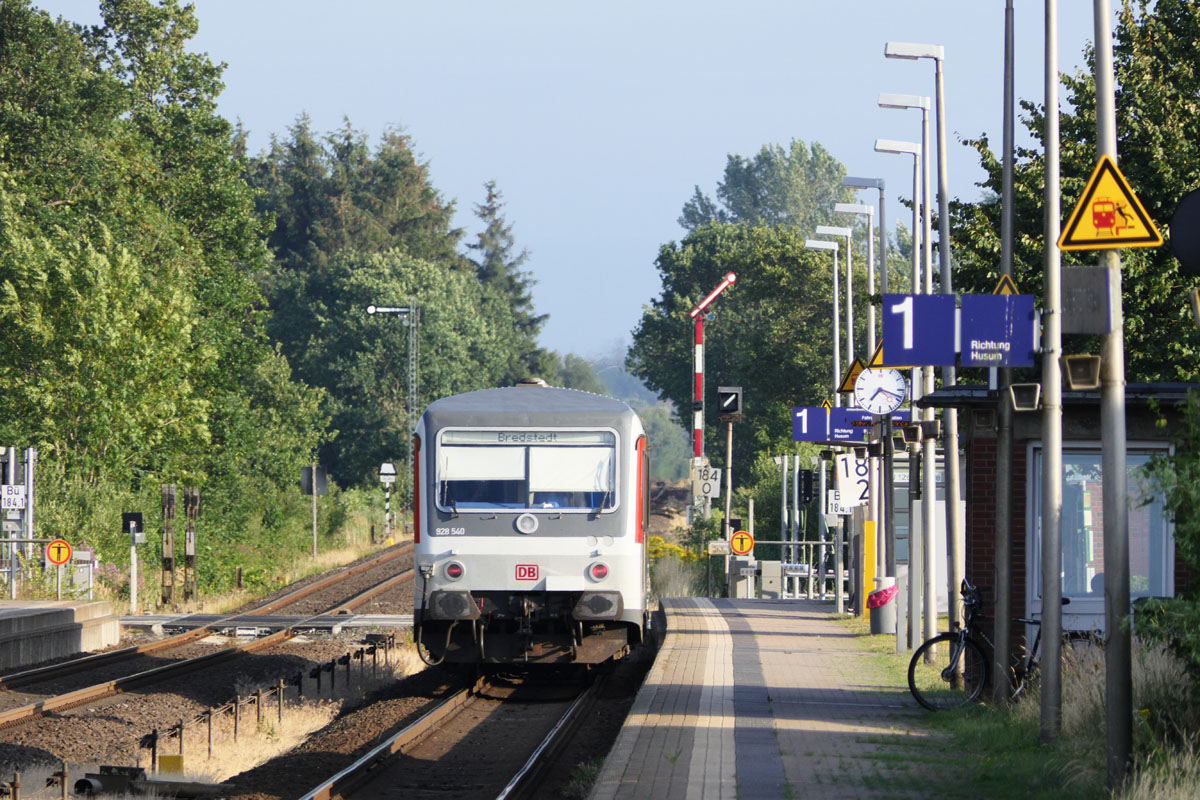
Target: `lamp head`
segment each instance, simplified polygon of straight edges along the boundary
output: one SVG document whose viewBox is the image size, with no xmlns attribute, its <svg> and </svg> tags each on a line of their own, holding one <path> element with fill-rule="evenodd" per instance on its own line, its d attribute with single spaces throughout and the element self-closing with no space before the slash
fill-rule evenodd
<svg viewBox="0 0 1200 800">
<path fill-rule="evenodd" d="M 816 249 L 837 251 L 839 248 L 839 243 L 821 240 L 808 239 L 810 240 L 806 240 L 805 247 L 808 249 Z"/>
<path fill-rule="evenodd" d="M 1015 383 L 1010 385 L 1010 397 L 1014 411 L 1035 411 L 1039 408 L 1041 387 L 1039 383 Z"/>
<path fill-rule="evenodd" d="M 923 58 L 931 58 L 941 61 L 944 57 L 944 47 L 940 45 L 900 42 L 887 42 L 885 46 L 885 57 L 912 60 Z"/>
<path fill-rule="evenodd" d="M 869 205 L 850 203 L 836 203 L 834 209 L 835 213 L 874 215 L 874 207 Z"/>
<path fill-rule="evenodd" d="M 1085 354 L 1061 356 L 1068 387 L 1073 390 L 1089 390 L 1099 388 L 1100 384 L 1101 357 L 1097 355 Z"/>
<path fill-rule="evenodd" d="M 878 105 L 883 108 L 902 109 L 918 108 L 928 111 L 930 107 L 930 98 L 927 96 L 922 96 L 907 94 L 881 93 L 878 98 Z"/>
<path fill-rule="evenodd" d="M 885 183 L 884 179 L 878 178 L 852 177 L 845 177 L 842 182 L 842 186 L 847 188 L 868 189 L 877 189 L 881 191 L 885 189 Z"/>
<path fill-rule="evenodd" d="M 874 148 L 876 152 L 898 154 L 906 154 L 915 156 L 919 156 L 921 151 L 921 146 L 916 143 L 895 140 L 881 139 L 876 139 Z"/>
<path fill-rule="evenodd" d="M 815 232 L 819 235 L 849 237 L 852 235 L 852 230 L 848 227 L 844 227 L 824 225 L 818 225 Z"/>
</svg>

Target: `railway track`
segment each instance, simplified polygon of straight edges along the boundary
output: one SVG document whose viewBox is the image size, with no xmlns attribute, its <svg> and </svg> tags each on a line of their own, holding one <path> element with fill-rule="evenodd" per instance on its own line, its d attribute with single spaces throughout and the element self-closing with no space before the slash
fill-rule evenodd
<svg viewBox="0 0 1200 800">
<path fill-rule="evenodd" d="M 539 796 L 540 782 L 566 742 L 575 734 L 600 690 L 602 678 L 585 683 L 579 678 L 548 683 L 529 677 L 519 682 L 479 680 L 474 686 L 460 691 L 303 796 L 303 800 L 329 800 L 359 798 L 442 798 L 451 788 L 456 798 L 492 798 L 514 800 Z"/>
<path fill-rule="evenodd" d="M 226 616 L 216 623 L 154 642 L 0 677 L 0 690 L 13 690 L 34 684 L 58 682 L 83 672 L 93 676 L 96 671 L 130 664 L 139 659 L 193 646 L 201 639 L 244 618 L 273 613 L 308 602 L 357 578 L 363 578 L 410 553 L 413 546 L 407 545 L 389 550 L 375 558 L 330 574 L 246 611 Z M 140 689 L 276 646 L 294 637 L 300 625 L 255 640 L 112 678 L 0 711 L 0 729 L 17 726 L 41 716 L 84 706 L 122 693 Z M 352 612 L 386 592 L 411 581 L 414 574 L 410 568 L 364 588 L 354 587 L 355 592 L 348 599 L 343 590 L 334 601 L 320 601 L 318 614 Z"/>
</svg>

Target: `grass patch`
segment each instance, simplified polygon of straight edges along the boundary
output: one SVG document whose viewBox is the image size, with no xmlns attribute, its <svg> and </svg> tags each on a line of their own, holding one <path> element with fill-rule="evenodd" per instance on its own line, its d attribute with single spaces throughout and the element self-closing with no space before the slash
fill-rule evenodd
<svg viewBox="0 0 1200 800">
<path fill-rule="evenodd" d="M 1118 800 L 1157 800 L 1200 796 L 1200 753 L 1194 743 L 1200 726 L 1200 710 L 1185 699 L 1196 696 L 1179 661 L 1159 647 L 1134 646 L 1134 765 L 1126 786 L 1116 794 L 1105 786 L 1105 753 L 1104 664 L 1102 648 L 1064 648 L 1062 732 L 1055 744 L 1040 745 L 1040 691 L 1032 685 L 1012 708 L 1000 709 L 984 704 L 951 711 L 925 713 L 911 718 L 913 728 L 928 735 L 906 737 L 893 749 L 872 748 L 864 756 L 896 769 L 903 762 L 922 766 L 911 787 L 893 779 L 892 789 L 923 789 L 927 796 L 957 797 L 974 796 L 1020 800 L 1067 800 L 1109 797 Z M 894 635 L 872 635 L 865 621 L 847 616 L 839 621 L 873 659 L 882 676 L 897 686 L 907 686 L 907 666 L 912 653 L 896 654 Z M 864 741 L 881 745 L 883 737 L 867 737 Z"/>
</svg>

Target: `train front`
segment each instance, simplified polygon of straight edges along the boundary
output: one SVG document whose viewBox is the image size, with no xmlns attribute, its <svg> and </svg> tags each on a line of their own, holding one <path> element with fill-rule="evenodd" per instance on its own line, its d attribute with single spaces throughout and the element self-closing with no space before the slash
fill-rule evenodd
<svg viewBox="0 0 1200 800">
<path fill-rule="evenodd" d="M 430 661 L 494 663 L 599 663 L 618 656 L 641 640 L 645 627 L 647 587 L 645 533 L 648 521 L 648 464 L 645 435 L 636 414 L 620 401 L 588 393 L 540 386 L 520 386 L 480 391 L 446 398 L 429 405 L 417 430 L 416 482 L 418 503 L 414 632 L 423 657 Z"/>
</svg>

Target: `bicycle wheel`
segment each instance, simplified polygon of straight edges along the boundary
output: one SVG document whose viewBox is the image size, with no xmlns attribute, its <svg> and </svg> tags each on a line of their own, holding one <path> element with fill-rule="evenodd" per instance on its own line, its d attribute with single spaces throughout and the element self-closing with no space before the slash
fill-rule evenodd
<svg viewBox="0 0 1200 800">
<path fill-rule="evenodd" d="M 908 681 L 910 690 L 916 700 L 924 707 L 931 710 L 945 710 L 965 705 L 974 701 L 981 693 L 988 680 L 989 668 L 988 661 L 979 645 L 970 638 L 963 640 L 961 654 L 954 653 L 959 637 L 957 633 L 943 633 L 923 643 L 914 654 L 908 667 Z M 955 657 L 961 670 L 961 677 L 956 675 L 951 661 Z M 932 660 L 927 663 L 925 659 L 930 650 L 934 653 Z"/>
</svg>

